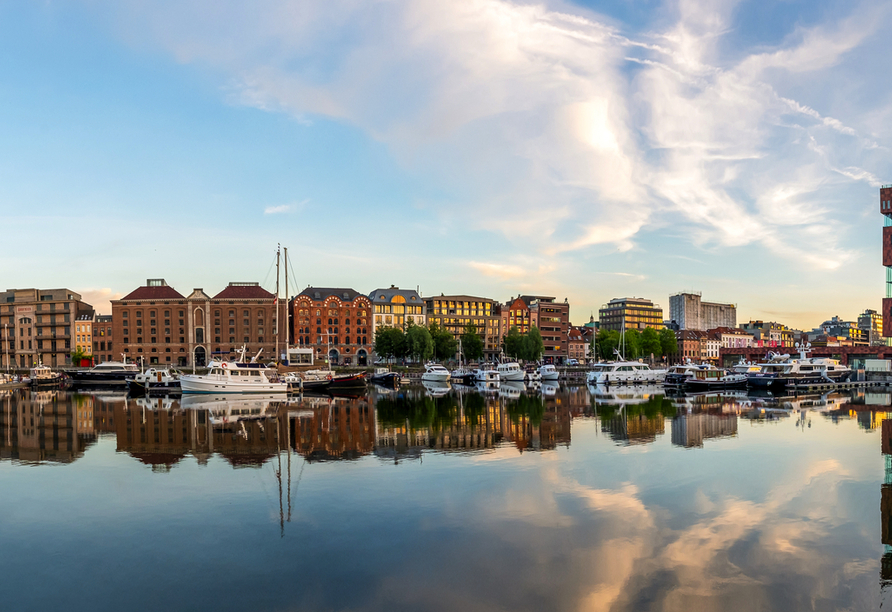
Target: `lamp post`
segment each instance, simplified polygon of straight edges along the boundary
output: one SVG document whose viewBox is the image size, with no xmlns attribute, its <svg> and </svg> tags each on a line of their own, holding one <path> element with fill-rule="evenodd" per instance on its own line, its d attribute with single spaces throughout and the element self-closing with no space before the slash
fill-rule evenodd
<svg viewBox="0 0 892 612">
<path fill-rule="evenodd" d="M 8 328 L 8 324 L 4 323 L 4 335 L 6 339 L 5 353 L 6 355 L 6 363 L 7 375 L 9 372 L 10 367 L 9 358 L 9 343 Z"/>
</svg>

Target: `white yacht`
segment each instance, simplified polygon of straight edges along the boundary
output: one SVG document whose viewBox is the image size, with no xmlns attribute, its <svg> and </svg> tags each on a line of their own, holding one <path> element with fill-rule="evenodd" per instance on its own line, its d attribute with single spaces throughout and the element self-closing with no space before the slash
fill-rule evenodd
<svg viewBox="0 0 892 612">
<path fill-rule="evenodd" d="M 447 382 L 451 379 L 451 374 L 446 368 L 439 364 L 429 364 L 425 366 L 425 371 L 422 376 L 421 380 L 425 382 Z"/>
<path fill-rule="evenodd" d="M 807 353 L 811 348 L 810 344 L 800 345 L 796 342 L 796 346 L 800 351 L 800 357 L 791 359 L 789 354 L 779 354 L 769 353 L 766 361 L 758 365 L 759 369 L 746 375 L 748 385 L 757 388 L 783 388 L 790 384 L 819 384 L 827 382 L 837 383 L 847 381 L 852 373 L 851 369 L 837 360 L 824 357 L 807 357 Z"/>
<path fill-rule="evenodd" d="M 551 364 L 546 364 L 541 366 L 538 370 L 538 372 L 542 381 L 559 381 L 559 373 L 555 366 Z"/>
<path fill-rule="evenodd" d="M 213 361 L 208 365 L 208 374 L 184 374 L 180 376 L 180 385 L 183 393 L 288 393 L 288 383 L 279 380 L 276 370 L 268 368 L 264 364 L 256 362 L 257 355 L 248 363 L 244 362 L 245 349 L 243 347 L 239 361 Z"/>
<path fill-rule="evenodd" d="M 500 379 L 500 381 L 509 382 L 523 382 L 525 377 L 525 371 L 515 362 L 506 362 L 498 364 L 497 369 Z"/>
<path fill-rule="evenodd" d="M 598 364 L 587 374 L 587 384 L 633 384 L 660 383 L 666 378 L 666 370 L 658 370 L 652 369 L 645 363 L 634 361 L 618 361 Z"/>
</svg>

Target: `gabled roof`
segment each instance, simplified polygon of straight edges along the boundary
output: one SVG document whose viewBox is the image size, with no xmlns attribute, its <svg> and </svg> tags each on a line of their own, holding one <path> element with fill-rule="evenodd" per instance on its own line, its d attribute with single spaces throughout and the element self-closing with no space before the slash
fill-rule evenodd
<svg viewBox="0 0 892 612">
<path fill-rule="evenodd" d="M 231 283 L 212 299 L 274 299 L 275 295 L 259 286 L 257 283 Z"/>
<path fill-rule="evenodd" d="M 308 287 L 300 293 L 299 296 L 305 296 L 316 301 L 321 301 L 329 297 L 334 296 L 343 301 L 352 301 L 358 296 L 367 297 L 352 289 L 348 288 L 332 288 Z"/>
<path fill-rule="evenodd" d="M 181 294 L 171 287 L 166 284 L 161 286 L 143 286 L 138 288 L 122 298 L 121 301 L 134 300 L 154 300 L 177 299 L 186 299 Z"/>
</svg>

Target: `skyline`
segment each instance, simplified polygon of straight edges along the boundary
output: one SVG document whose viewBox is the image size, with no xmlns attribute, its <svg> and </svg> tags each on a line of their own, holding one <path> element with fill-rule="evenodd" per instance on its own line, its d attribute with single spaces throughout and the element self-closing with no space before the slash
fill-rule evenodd
<svg viewBox="0 0 892 612">
<path fill-rule="evenodd" d="M 163 4 L 95 1 L 8 4 L 0 8 L 0 73 L 6 86 L 0 97 L 0 130 L 12 145 L 0 152 L 0 190 L 8 244 L 1 255 L 4 289 L 68 287 L 105 314 L 102 300 L 124 295 L 151 278 L 162 278 L 182 293 L 199 286 L 212 293 L 233 281 L 263 281 L 278 242 L 288 247 L 295 273 L 292 286 L 349 286 L 366 293 L 379 286 L 419 287 L 423 295 L 465 293 L 498 299 L 529 292 L 569 300 L 576 325 L 613 297 L 648 297 L 668 314 L 668 295 L 686 290 L 700 291 L 706 301 L 737 303 L 739 321 L 763 318 L 807 330 L 836 314 L 850 321 L 866 308 L 879 309 L 884 290 L 878 188 L 890 180 L 890 87 L 878 77 L 890 63 L 881 35 L 892 20 L 892 9 L 879 2 L 578 2 L 517 3 L 483 0 L 452 5 L 432 2 L 268 2 L 261 14 L 239 3 L 198 1 Z"/>
</svg>

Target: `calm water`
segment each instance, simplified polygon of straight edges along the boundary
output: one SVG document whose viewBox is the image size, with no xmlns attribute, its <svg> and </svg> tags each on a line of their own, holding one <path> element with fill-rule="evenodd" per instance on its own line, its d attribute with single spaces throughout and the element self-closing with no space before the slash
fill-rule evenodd
<svg viewBox="0 0 892 612">
<path fill-rule="evenodd" d="M 680 610 L 876 610 L 885 600 L 886 579 L 892 576 L 891 466 L 883 452 L 884 422 L 892 400 L 884 391 L 787 399 L 735 396 L 665 397 L 659 389 L 611 392 L 584 388 L 503 389 L 501 394 L 442 392 L 419 387 L 352 398 L 143 400 L 107 393 L 0 391 L 0 550 L 3 554 L 0 601 L 4 610 Z"/>
</svg>

